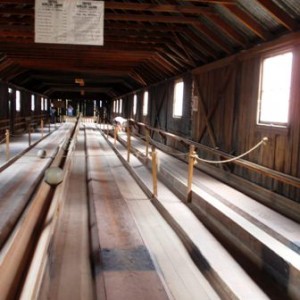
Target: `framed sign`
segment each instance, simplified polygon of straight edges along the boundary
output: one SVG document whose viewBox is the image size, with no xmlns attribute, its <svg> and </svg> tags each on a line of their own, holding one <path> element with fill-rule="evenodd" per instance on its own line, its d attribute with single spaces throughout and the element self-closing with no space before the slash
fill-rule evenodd
<svg viewBox="0 0 300 300">
<path fill-rule="evenodd" d="M 35 43 L 42 43 L 75 44 L 86 45 L 103 45 L 104 8 L 104 1 L 63 0 L 35 0 Z"/>
</svg>

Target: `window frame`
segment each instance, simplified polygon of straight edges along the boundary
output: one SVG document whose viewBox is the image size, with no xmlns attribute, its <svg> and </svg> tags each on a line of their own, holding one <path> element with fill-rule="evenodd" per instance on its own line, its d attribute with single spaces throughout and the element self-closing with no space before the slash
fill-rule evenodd
<svg viewBox="0 0 300 300">
<path fill-rule="evenodd" d="M 35 105 L 36 107 L 35 103 L 36 104 L 35 102 L 36 96 L 33 94 L 31 94 L 31 111 L 34 112 L 35 110 Z"/>
<path fill-rule="evenodd" d="M 133 116 L 136 116 L 137 110 L 137 96 L 138 95 L 134 94 L 133 99 Z"/>
<path fill-rule="evenodd" d="M 21 110 L 21 92 L 20 90 L 16 90 L 15 97 L 15 110 L 16 112 L 20 112 Z"/>
<path fill-rule="evenodd" d="M 145 92 L 144 90 L 143 99 L 143 115 L 144 117 L 148 115 L 148 111 L 149 99 L 149 93 L 147 89 Z"/>
<path fill-rule="evenodd" d="M 285 49 L 277 52 L 273 52 L 263 56 L 260 63 L 260 71 L 257 102 L 256 119 L 256 123 L 257 127 L 266 128 L 287 129 L 289 125 L 290 119 L 291 95 L 293 78 L 294 56 L 292 49 L 288 48 L 290 49 Z M 289 95 L 287 100 L 287 113 L 286 118 L 287 118 L 286 122 L 282 122 L 277 120 L 266 121 L 261 119 L 262 111 L 263 93 L 264 93 L 263 89 L 264 71 L 264 62 L 268 59 L 279 56 L 289 54 L 290 52 L 292 56 L 291 61 L 290 78 L 289 89 Z"/>
<path fill-rule="evenodd" d="M 173 108 L 172 115 L 174 119 L 181 119 L 183 116 L 184 91 L 184 82 L 183 78 L 180 78 L 174 81 L 173 105 Z M 176 91 L 178 84 L 182 84 L 182 92 L 181 99 L 178 99 L 178 94 Z M 178 108 L 179 104 L 181 104 L 180 113 L 177 113 Z"/>
<path fill-rule="evenodd" d="M 121 97 L 119 100 L 119 113 L 122 114 L 123 108 L 123 100 Z"/>
</svg>

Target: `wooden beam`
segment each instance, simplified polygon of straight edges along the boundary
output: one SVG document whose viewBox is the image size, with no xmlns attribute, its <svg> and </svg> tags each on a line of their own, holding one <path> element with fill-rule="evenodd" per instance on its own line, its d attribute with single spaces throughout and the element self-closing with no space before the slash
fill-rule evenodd
<svg viewBox="0 0 300 300">
<path fill-rule="evenodd" d="M 297 21 L 292 18 L 282 9 L 272 1 L 270 0 L 257 0 L 272 16 L 273 17 L 281 24 L 289 30 L 292 31 L 296 30 L 298 27 Z"/>
<path fill-rule="evenodd" d="M 223 4 L 238 20 L 258 36 L 264 40 L 270 40 L 273 36 L 267 31 L 248 14 L 243 10 L 240 8 L 236 6 L 231 5 Z"/>
<path fill-rule="evenodd" d="M 174 32 L 173 31 L 173 35 L 177 45 L 179 45 L 181 49 L 182 49 L 185 54 L 187 59 L 187 63 L 191 65 L 192 67 L 196 67 L 196 64 L 193 58 L 189 53 L 190 49 L 185 45 L 182 42 L 178 35 Z"/>
<path fill-rule="evenodd" d="M 194 80 L 197 94 L 198 94 L 200 107 L 202 111 L 202 114 L 204 118 L 209 135 L 213 148 L 217 148 L 217 144 L 214 132 L 209 120 L 207 112 L 207 109 L 204 102 L 201 90 L 200 85 L 197 79 L 194 76 Z"/>
<path fill-rule="evenodd" d="M 114 2 L 110 2 L 106 1 L 105 4 L 105 9 L 121 10 L 140 11 L 162 12 L 175 13 L 198 14 L 210 14 L 214 12 L 212 8 L 208 7 L 189 6 L 179 5 L 164 4 L 142 3 L 134 3 Z"/>
<path fill-rule="evenodd" d="M 248 41 L 240 34 L 230 25 L 227 22 L 220 18 L 220 16 L 216 15 L 211 15 L 207 17 L 212 20 L 214 24 L 218 26 L 221 31 L 222 31 L 228 35 L 236 42 L 240 45 L 247 48 L 250 46 Z"/>
<path fill-rule="evenodd" d="M 206 55 L 212 57 L 213 59 L 217 59 L 218 58 L 218 54 L 215 48 L 206 41 L 203 39 L 202 39 L 191 30 L 185 29 L 183 33 L 184 33 L 186 37 L 187 37 L 192 41 L 195 48 L 200 50 L 200 52 L 204 55 Z"/>
<path fill-rule="evenodd" d="M 199 22 L 194 22 L 192 25 L 194 28 L 203 34 L 204 34 L 214 43 L 219 47 L 226 53 L 228 54 L 232 53 L 232 49 L 226 44 L 224 40 L 223 40 L 214 32 L 205 25 L 198 21 Z"/>
<path fill-rule="evenodd" d="M 107 20 L 122 21 L 129 21 L 142 22 L 153 23 L 151 22 L 158 23 L 162 23 L 181 24 L 192 24 L 198 21 L 198 19 L 197 18 L 178 16 L 169 16 L 157 15 L 135 14 L 124 14 L 106 13 L 105 15 L 105 19 Z"/>
</svg>

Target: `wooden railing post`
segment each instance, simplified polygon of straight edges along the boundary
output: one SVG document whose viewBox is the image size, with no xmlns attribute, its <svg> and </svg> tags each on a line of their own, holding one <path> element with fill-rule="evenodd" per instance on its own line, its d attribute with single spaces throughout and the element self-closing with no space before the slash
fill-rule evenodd
<svg viewBox="0 0 300 300">
<path fill-rule="evenodd" d="M 193 174 L 193 170 L 195 159 L 195 147 L 194 145 L 190 145 L 189 155 L 188 174 L 187 192 L 187 201 L 188 203 L 191 202 L 192 198 L 192 184 Z"/>
<path fill-rule="evenodd" d="M 10 156 L 10 150 L 9 146 L 10 140 L 10 134 L 8 129 L 7 128 L 5 133 L 6 141 L 6 160 L 9 160 Z"/>
<path fill-rule="evenodd" d="M 152 173 L 153 189 L 153 196 L 156 197 L 157 197 L 157 153 L 154 146 L 152 146 Z"/>
</svg>

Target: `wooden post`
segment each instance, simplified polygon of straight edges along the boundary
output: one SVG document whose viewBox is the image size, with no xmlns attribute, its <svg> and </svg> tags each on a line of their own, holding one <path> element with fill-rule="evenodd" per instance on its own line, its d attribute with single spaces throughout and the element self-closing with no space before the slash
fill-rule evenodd
<svg viewBox="0 0 300 300">
<path fill-rule="evenodd" d="M 44 122 L 42 118 L 41 120 L 41 134 L 42 138 L 44 134 Z"/>
<path fill-rule="evenodd" d="M 157 197 L 157 155 L 154 145 L 152 148 L 152 172 L 153 188 L 153 196 L 156 197 Z"/>
<path fill-rule="evenodd" d="M 188 173 L 187 193 L 187 202 L 190 203 L 192 199 L 192 188 L 193 170 L 194 165 L 195 157 L 194 159 L 195 151 L 195 147 L 194 145 L 190 145 L 189 156 Z"/>
<path fill-rule="evenodd" d="M 9 160 L 10 156 L 10 147 L 9 149 L 10 137 L 9 131 L 7 128 L 5 133 L 6 141 L 6 160 Z"/>
<path fill-rule="evenodd" d="M 130 162 L 130 158 L 131 144 L 131 136 L 130 127 L 128 123 L 127 130 L 127 162 Z"/>
</svg>

